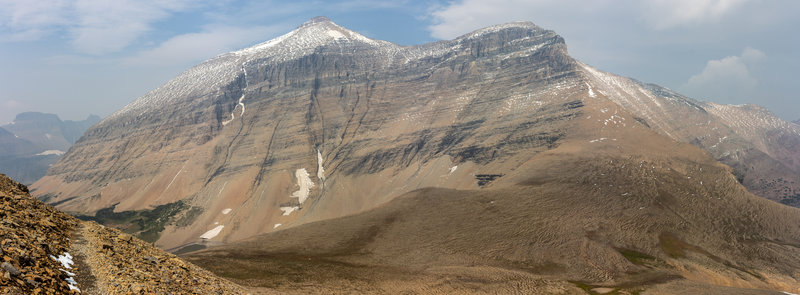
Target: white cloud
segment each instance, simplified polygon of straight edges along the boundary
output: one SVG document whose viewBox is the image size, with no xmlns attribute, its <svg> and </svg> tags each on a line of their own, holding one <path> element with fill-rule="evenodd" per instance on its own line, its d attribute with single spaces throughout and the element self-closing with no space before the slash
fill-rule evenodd
<svg viewBox="0 0 800 295">
<path fill-rule="evenodd" d="M 6 41 L 27 41 L 36 40 L 46 35 L 57 27 L 68 23 L 66 12 L 69 3 L 64 0 L 43 0 L 39 1 L 19 0 L 2 0 L 0 3 L 0 31 L 4 31 L 0 37 Z"/>
<path fill-rule="evenodd" d="M 246 28 L 225 26 L 208 27 L 204 32 L 179 35 L 171 38 L 153 49 L 145 50 L 130 58 L 125 59 L 124 63 L 130 65 L 177 65 L 205 60 L 216 55 L 244 47 L 258 41 L 264 41 L 279 31 L 283 27 L 272 26 L 268 27 L 260 26 Z"/>
<path fill-rule="evenodd" d="M 115 52 L 125 48 L 142 35 L 151 30 L 152 24 L 168 17 L 174 13 L 202 6 L 203 2 L 183 0 L 174 1 L 164 0 L 78 0 L 74 1 L 62 0 L 2 0 L 0 10 L 0 28 L 4 28 L 8 33 L 3 34 L 7 41 L 28 41 L 41 39 L 56 31 L 65 31 L 69 33 L 72 45 L 78 52 L 98 55 Z"/>
<path fill-rule="evenodd" d="M 465 0 L 460 2 L 453 2 L 448 5 L 436 8 L 430 13 L 434 21 L 434 25 L 430 26 L 431 36 L 442 39 L 450 39 L 477 29 L 491 25 L 518 20 L 530 20 L 531 17 L 538 8 L 549 1 L 502 0 L 492 1 L 470 0 Z"/>
<path fill-rule="evenodd" d="M 76 15 L 76 26 L 71 31 L 73 38 L 72 42 L 75 49 L 81 52 L 98 55 L 118 51 L 126 47 L 143 34 L 149 31 L 152 23 L 167 18 L 171 13 L 185 9 L 189 6 L 188 1 L 134 0 L 78 0 L 73 7 Z"/>
<path fill-rule="evenodd" d="M 722 98 L 734 101 L 748 99 L 754 92 L 758 84 L 758 80 L 752 73 L 753 69 L 759 65 L 766 56 L 763 52 L 749 47 L 744 49 L 740 56 L 730 56 L 717 60 L 711 60 L 707 62 L 706 66 L 701 73 L 692 76 L 685 85 L 682 86 L 680 90 L 685 92 L 691 96 L 695 96 L 699 98 L 710 98 L 717 99 Z"/>
<path fill-rule="evenodd" d="M 432 5 L 430 14 L 434 24 L 429 28 L 433 37 L 444 39 L 449 39 L 482 27 L 519 20 L 528 20 L 538 24 L 542 19 L 561 24 L 580 23 L 585 26 L 598 24 L 594 20 L 606 18 L 604 22 L 624 23 L 628 21 L 645 24 L 647 28 L 657 30 L 700 25 L 722 21 L 727 17 L 731 17 L 748 3 L 758 0 L 599 0 L 592 1 L 576 0 L 498 0 L 494 1 L 476 0 L 463 0 L 441 5 Z"/>
<path fill-rule="evenodd" d="M 675 27 L 694 25 L 720 21 L 724 17 L 731 14 L 738 9 L 751 0 L 648 0 L 642 2 L 644 19 L 655 29 L 667 29 Z"/>
</svg>

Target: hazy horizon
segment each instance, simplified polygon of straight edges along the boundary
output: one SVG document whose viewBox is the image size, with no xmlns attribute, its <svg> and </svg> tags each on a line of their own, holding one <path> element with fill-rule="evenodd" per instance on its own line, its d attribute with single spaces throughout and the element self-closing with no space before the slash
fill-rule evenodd
<svg viewBox="0 0 800 295">
<path fill-rule="evenodd" d="M 800 3 L 771 0 L 759 1 L 744 0 L 668 1 L 659 0 L 588 3 L 581 1 L 436 1 L 354 1 L 283 3 L 255 1 L 173 1 L 166 4 L 159 1 L 79 1 L 75 2 L 2 0 L 0 8 L 0 62 L 4 65 L 0 70 L 0 125 L 4 125 L 20 112 L 33 111 L 56 114 L 63 120 L 83 120 L 91 114 L 105 117 L 192 66 L 216 55 L 260 43 L 288 32 L 314 16 L 325 15 L 338 24 L 372 38 L 408 45 L 452 38 L 482 27 L 519 20 L 529 21 L 564 36 L 572 57 L 602 70 L 667 87 L 698 100 L 729 104 L 759 104 L 787 120 L 800 119 L 800 100 L 796 99 L 794 73 L 800 66 L 799 40 L 794 28 L 800 27 Z"/>
</svg>

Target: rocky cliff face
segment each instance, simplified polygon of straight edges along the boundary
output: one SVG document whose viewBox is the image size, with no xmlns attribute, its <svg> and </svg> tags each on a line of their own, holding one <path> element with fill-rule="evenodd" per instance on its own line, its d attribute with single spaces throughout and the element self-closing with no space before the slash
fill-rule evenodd
<svg viewBox="0 0 800 295">
<path fill-rule="evenodd" d="M 451 40 L 406 47 L 367 38 L 319 17 L 278 38 L 247 49 L 220 55 L 187 71 L 92 127 L 35 187 L 36 193 L 65 210 L 88 215 L 111 206 L 115 212 L 151 210 L 158 205 L 181 204 L 179 211 L 149 219 L 164 228 L 157 244 L 166 248 L 231 241 L 314 221 L 357 213 L 375 207 L 409 191 L 424 187 L 471 189 L 493 186 L 495 181 L 511 173 L 539 153 L 559 146 L 566 137 L 579 138 L 587 144 L 614 139 L 602 136 L 602 131 L 620 128 L 649 128 L 675 140 L 693 143 L 724 159 L 731 154 L 731 163 L 742 163 L 743 179 L 757 179 L 770 168 L 748 164 L 756 160 L 786 166 L 780 173 L 795 173 L 793 141 L 796 136 L 795 125 L 769 125 L 757 120 L 747 123 L 787 138 L 777 147 L 764 135 L 737 127 L 716 105 L 697 102 L 666 89 L 599 71 L 570 58 L 562 37 L 525 21 L 490 27 Z M 577 122 L 593 122 L 590 129 Z"/>
</svg>

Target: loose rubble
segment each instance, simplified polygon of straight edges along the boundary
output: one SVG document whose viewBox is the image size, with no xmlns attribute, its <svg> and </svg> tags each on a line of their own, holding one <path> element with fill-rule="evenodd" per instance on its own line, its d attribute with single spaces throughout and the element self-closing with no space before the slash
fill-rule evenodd
<svg viewBox="0 0 800 295">
<path fill-rule="evenodd" d="M 50 258 L 51 255 L 57 257 L 68 251 L 70 244 L 68 237 L 69 232 L 77 226 L 77 220 L 29 196 L 27 187 L 12 180 L 4 175 L 0 174 L 0 259 L 2 259 L 0 274 L 0 294 L 78 294 L 78 291 L 72 291 L 67 280 L 71 277 L 62 270 L 62 266 L 60 262 Z"/>
<path fill-rule="evenodd" d="M 202 294 L 245 294 L 244 290 L 239 286 L 215 276 L 209 272 L 134 237 L 93 222 L 82 222 L 31 197 L 26 187 L 0 174 L 0 260 L 0 294 Z"/>
<path fill-rule="evenodd" d="M 100 294 L 244 294 L 245 292 L 241 287 L 223 279 L 218 278 L 209 272 L 155 247 L 148 243 L 114 229 L 103 226 L 93 222 L 87 222 L 82 224 L 79 230 L 85 239 L 86 243 L 78 244 L 75 248 L 82 253 L 96 278 L 95 284 Z"/>
</svg>

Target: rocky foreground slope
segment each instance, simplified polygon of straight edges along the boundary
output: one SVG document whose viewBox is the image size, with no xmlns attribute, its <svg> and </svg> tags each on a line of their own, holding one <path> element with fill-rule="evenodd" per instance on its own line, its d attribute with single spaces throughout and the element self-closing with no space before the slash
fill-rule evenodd
<svg viewBox="0 0 800 295">
<path fill-rule="evenodd" d="M 31 197 L 26 187 L 0 174 L 0 255 L 2 262 L 0 273 L 0 294 L 201 294 L 243 294 L 243 289 L 227 281 L 218 278 L 203 270 L 134 237 L 92 222 L 82 222 L 53 208 Z"/>
<path fill-rule="evenodd" d="M 51 257 L 60 257 L 68 253 L 70 245 L 69 234 L 78 224 L 77 220 L 29 196 L 27 187 L 15 182 L 3 175 L 0 175 L 0 254 L 2 258 L 2 275 L 0 279 L 0 290 L 9 294 L 69 294 L 71 289 L 67 279 L 71 277 L 60 263 Z"/>
</svg>

